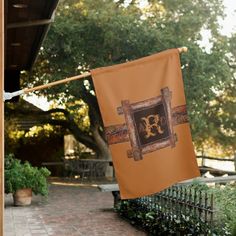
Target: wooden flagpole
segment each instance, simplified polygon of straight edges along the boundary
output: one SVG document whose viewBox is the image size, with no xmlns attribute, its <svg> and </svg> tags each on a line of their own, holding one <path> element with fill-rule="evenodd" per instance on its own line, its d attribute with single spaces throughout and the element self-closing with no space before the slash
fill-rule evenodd
<svg viewBox="0 0 236 236">
<path fill-rule="evenodd" d="M 80 75 L 71 77 L 56 81 L 46 84 L 38 86 L 32 88 L 28 88 L 24 89 L 24 93 L 28 93 L 34 91 L 43 89 L 54 86 L 60 84 L 69 82 L 74 80 L 78 80 L 89 76 L 92 74 L 89 72 L 85 72 L 87 73 L 84 73 Z"/>
<path fill-rule="evenodd" d="M 75 80 L 77 80 L 91 76 L 91 73 L 89 72 L 85 72 L 87 73 L 84 73 L 80 75 L 67 78 L 57 81 L 49 83 L 44 85 L 36 86 L 37 87 L 23 89 L 23 93 L 28 93 L 34 91 L 43 89 L 51 87 L 56 85 L 65 83 Z M 183 53 L 188 51 L 187 47 L 182 47 L 178 48 L 179 53 Z"/>
</svg>

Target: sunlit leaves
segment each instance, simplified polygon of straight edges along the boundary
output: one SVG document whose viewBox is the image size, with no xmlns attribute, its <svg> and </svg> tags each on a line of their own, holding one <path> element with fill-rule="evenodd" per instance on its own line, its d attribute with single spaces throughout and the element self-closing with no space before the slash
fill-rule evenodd
<svg viewBox="0 0 236 236">
<path fill-rule="evenodd" d="M 84 0 L 80 1 L 74 0 L 63 0 L 58 7 L 54 24 L 52 25 L 44 44 L 34 72 L 28 81 L 35 85 L 65 78 L 98 67 L 130 61 L 165 49 L 183 46 L 187 46 L 189 50 L 187 54 L 181 55 L 181 59 L 188 109 L 194 142 L 199 149 L 203 147 L 205 142 L 212 138 L 215 142 L 235 150 L 235 138 L 231 135 L 235 127 L 235 120 L 233 112 L 235 108 L 235 69 L 236 62 L 235 35 L 230 38 L 220 35 L 218 21 L 223 14 L 222 0 L 196 0 L 192 1 L 178 0 L 149 0 L 144 8 L 140 8 L 139 1 Z M 94 90 L 91 80 L 87 84 L 82 81 L 76 81 L 51 88 L 39 92 L 51 99 L 60 100 L 73 117 L 80 129 L 87 129 L 95 123 L 101 122 L 98 117 L 99 111 L 93 95 Z M 208 52 L 198 44 L 201 39 L 201 33 L 203 29 L 208 30 L 211 36 L 210 40 L 212 47 Z"/>
<path fill-rule="evenodd" d="M 48 124 L 45 125 L 39 126 L 33 126 L 32 129 L 31 127 L 29 131 L 25 133 L 25 137 L 38 137 L 43 132 L 46 137 L 49 137 L 51 133 L 52 133 L 54 129 L 52 128 L 54 127 Z"/>
</svg>

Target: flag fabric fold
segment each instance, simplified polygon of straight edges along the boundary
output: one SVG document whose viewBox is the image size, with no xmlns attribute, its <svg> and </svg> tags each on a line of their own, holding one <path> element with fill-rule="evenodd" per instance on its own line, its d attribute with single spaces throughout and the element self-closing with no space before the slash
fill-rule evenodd
<svg viewBox="0 0 236 236">
<path fill-rule="evenodd" d="M 193 147 L 186 108 L 186 104 L 183 85 L 179 53 L 178 49 L 171 49 L 153 55 L 129 62 L 117 65 L 94 69 L 91 72 L 99 105 L 103 120 L 107 139 L 111 153 L 116 176 L 119 186 L 122 199 L 130 199 L 153 194 L 162 190 L 180 181 L 193 178 L 199 176 L 199 172 Z"/>
</svg>

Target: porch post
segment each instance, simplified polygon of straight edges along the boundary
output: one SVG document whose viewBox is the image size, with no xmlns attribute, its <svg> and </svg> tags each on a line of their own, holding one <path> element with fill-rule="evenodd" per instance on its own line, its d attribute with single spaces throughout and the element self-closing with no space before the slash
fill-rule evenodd
<svg viewBox="0 0 236 236">
<path fill-rule="evenodd" d="M 4 0 L 1 0 L 0 5 L 0 107 L 0 157 L 0 235 L 3 235 L 4 229 L 4 109 L 3 100 L 4 80 Z"/>
</svg>

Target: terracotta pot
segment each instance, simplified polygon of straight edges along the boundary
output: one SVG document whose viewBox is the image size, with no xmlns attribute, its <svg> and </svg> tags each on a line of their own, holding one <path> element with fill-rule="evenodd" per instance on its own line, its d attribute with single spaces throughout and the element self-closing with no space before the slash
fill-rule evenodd
<svg viewBox="0 0 236 236">
<path fill-rule="evenodd" d="M 25 189 L 20 189 L 16 191 L 13 195 L 14 205 L 17 206 L 24 206 L 29 205 L 31 204 L 32 196 L 32 189 L 30 188 L 23 188 Z"/>
</svg>

